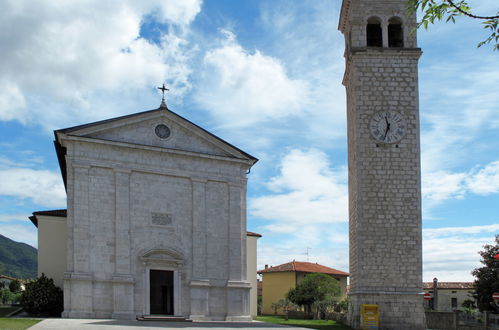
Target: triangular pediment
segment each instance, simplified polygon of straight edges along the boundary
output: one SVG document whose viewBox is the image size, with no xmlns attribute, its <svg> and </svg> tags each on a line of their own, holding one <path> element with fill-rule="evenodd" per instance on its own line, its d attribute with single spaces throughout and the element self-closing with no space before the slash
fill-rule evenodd
<svg viewBox="0 0 499 330">
<path fill-rule="evenodd" d="M 251 163 L 256 162 L 255 158 L 241 150 L 173 112 L 162 108 L 103 121 L 55 131 L 73 136 L 140 145 L 218 156 L 243 159 Z"/>
</svg>

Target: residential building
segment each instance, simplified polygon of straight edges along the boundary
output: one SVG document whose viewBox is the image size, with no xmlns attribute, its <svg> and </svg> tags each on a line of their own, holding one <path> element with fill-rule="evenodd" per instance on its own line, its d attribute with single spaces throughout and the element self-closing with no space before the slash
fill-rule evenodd
<svg viewBox="0 0 499 330">
<path fill-rule="evenodd" d="M 452 311 L 460 308 L 465 300 L 475 300 L 472 295 L 475 289 L 473 282 L 438 282 L 435 277 L 434 282 L 423 282 L 423 292 L 432 294 L 432 300 L 424 300 L 425 308 L 440 311 Z"/>
<path fill-rule="evenodd" d="M 348 273 L 339 270 L 315 263 L 294 261 L 272 267 L 264 266 L 266 268 L 257 272 L 262 275 L 262 314 L 274 314 L 274 308 L 272 308 L 272 304 L 284 299 L 289 290 L 295 288 L 309 273 L 322 273 L 327 274 L 339 281 L 341 292 L 341 296 L 337 298 L 340 300 L 345 297 L 346 293 Z M 277 314 L 283 314 L 283 310 L 278 310 Z"/>
</svg>

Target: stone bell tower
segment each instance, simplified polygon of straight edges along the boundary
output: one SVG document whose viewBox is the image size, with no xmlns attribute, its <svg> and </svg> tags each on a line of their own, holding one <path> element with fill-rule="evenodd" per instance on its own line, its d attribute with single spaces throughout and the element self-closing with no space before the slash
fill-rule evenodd
<svg viewBox="0 0 499 330">
<path fill-rule="evenodd" d="M 345 35 L 346 47 L 345 53 L 346 65 L 343 83 L 347 92 L 349 187 L 350 282 L 350 296 L 349 323 L 355 330 L 361 327 L 360 307 L 364 304 L 376 304 L 379 308 L 379 329 L 426 329 L 422 295 L 422 255 L 420 153 L 418 90 L 418 60 L 422 51 L 417 47 L 416 34 L 412 32 L 416 25 L 416 17 L 408 13 L 407 0 L 343 0 L 339 25 L 339 30 Z"/>
</svg>

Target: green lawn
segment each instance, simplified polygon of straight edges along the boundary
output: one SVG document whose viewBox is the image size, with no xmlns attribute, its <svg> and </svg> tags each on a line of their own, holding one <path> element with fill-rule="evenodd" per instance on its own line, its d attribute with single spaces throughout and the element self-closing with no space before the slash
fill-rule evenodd
<svg viewBox="0 0 499 330">
<path fill-rule="evenodd" d="M 312 329 L 331 330 L 351 330 L 351 328 L 347 326 L 334 322 L 336 321 L 314 320 L 290 319 L 287 321 L 281 316 L 258 316 L 257 319 L 259 321 L 279 324 L 293 326 L 308 328 Z"/>
<path fill-rule="evenodd" d="M 26 319 L 6 318 L 0 318 L 0 330 L 23 330 L 28 328 L 41 321 L 41 320 Z"/>
</svg>

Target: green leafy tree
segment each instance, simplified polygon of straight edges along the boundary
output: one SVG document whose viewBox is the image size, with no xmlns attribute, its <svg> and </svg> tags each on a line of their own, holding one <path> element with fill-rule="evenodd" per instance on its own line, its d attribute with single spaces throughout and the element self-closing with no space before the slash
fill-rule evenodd
<svg viewBox="0 0 499 330">
<path fill-rule="evenodd" d="M 316 303 L 328 300 L 340 296 L 341 292 L 340 286 L 337 280 L 326 274 L 320 273 L 313 273 L 306 276 L 295 288 L 290 290 L 287 295 L 287 299 L 299 306 L 305 306 L 305 312 L 309 315 L 311 314 L 312 306 Z"/>
<path fill-rule="evenodd" d="M 34 281 L 26 284 L 26 288 L 21 297 L 20 302 L 24 309 L 30 314 L 38 316 L 59 316 L 63 310 L 63 294 L 61 289 L 55 286 L 53 279 L 49 279 L 43 273 L 41 277 Z"/>
<path fill-rule="evenodd" d="M 435 23 L 435 21 L 443 21 L 455 23 L 457 16 L 464 16 L 481 21 L 481 23 L 486 30 L 490 33 L 486 39 L 478 43 L 478 48 L 486 44 L 492 44 L 494 50 L 499 50 L 499 10 L 495 15 L 489 16 L 483 16 L 475 14 L 467 1 L 463 0 L 409 0 L 409 8 L 411 12 L 417 12 L 419 9 L 422 13 L 422 17 L 420 22 L 418 22 L 418 27 L 422 26 L 427 30 L 429 25 Z"/>
<path fill-rule="evenodd" d="M 499 311 L 499 309 L 493 301 L 492 296 L 493 292 L 499 292 L 499 256 L 499 235 L 495 235 L 495 245 L 484 245 L 483 250 L 479 252 L 482 258 L 481 263 L 485 266 L 474 269 L 472 273 L 475 278 L 474 284 L 475 288 L 474 298 L 476 299 L 478 307 L 480 311 L 491 310 Z"/>
<path fill-rule="evenodd" d="M 5 288 L 0 290 L 0 302 L 3 304 L 14 304 L 18 302 L 20 298 L 21 293 L 14 293 L 9 290 L 9 288 Z"/>
<path fill-rule="evenodd" d="M 21 284 L 19 280 L 14 280 L 10 282 L 9 286 L 9 290 L 13 293 L 19 293 L 21 290 Z"/>
</svg>

